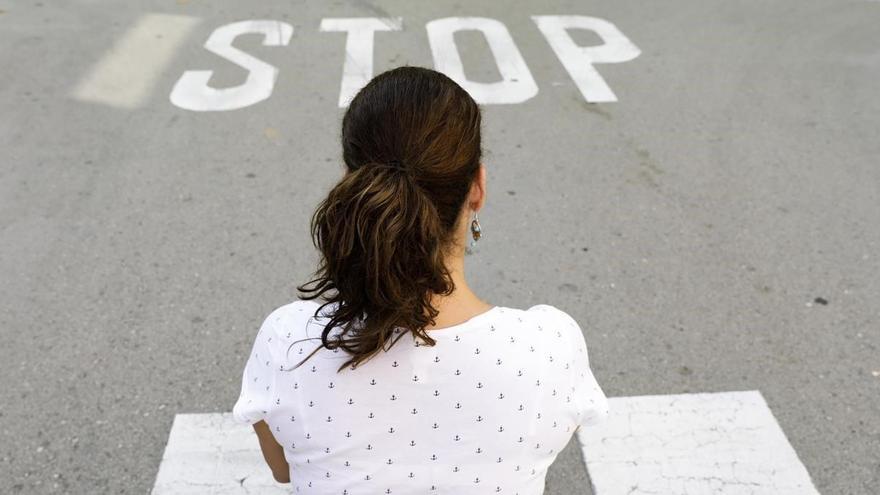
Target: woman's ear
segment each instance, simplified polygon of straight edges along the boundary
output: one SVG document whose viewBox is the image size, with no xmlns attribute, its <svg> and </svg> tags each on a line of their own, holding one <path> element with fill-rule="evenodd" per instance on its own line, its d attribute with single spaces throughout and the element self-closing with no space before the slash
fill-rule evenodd
<svg viewBox="0 0 880 495">
<path fill-rule="evenodd" d="M 476 199 L 477 207 L 475 208 L 478 212 L 482 208 L 485 202 L 487 189 L 486 185 L 487 179 L 487 172 L 485 166 L 481 161 L 478 176 L 478 190 L 477 192 L 478 196 Z"/>
</svg>

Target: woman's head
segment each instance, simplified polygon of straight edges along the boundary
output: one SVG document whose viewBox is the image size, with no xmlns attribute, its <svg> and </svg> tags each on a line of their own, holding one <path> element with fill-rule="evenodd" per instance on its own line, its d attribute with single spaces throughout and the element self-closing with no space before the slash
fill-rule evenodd
<svg viewBox="0 0 880 495">
<path fill-rule="evenodd" d="M 441 73 L 418 67 L 399 67 L 376 76 L 352 100 L 342 121 L 342 146 L 346 172 L 316 209 L 311 221 L 311 235 L 321 257 L 315 278 L 297 289 L 311 294 L 299 296 L 304 299 L 323 298 L 326 302 L 316 311 L 336 302 L 336 310 L 327 321 L 321 344 L 330 349 L 341 347 L 353 356 L 338 369 L 358 364 L 383 349 L 397 326 L 407 329 L 433 344 L 423 327 L 433 323 L 438 311 L 430 304 L 433 296 L 450 294 L 455 289 L 448 266 L 449 259 L 463 254 L 465 228 L 471 212 L 481 207 L 484 175 L 481 165 L 481 116 L 479 107 L 463 88 Z M 329 331 L 335 327 L 343 328 L 342 338 L 328 342 Z"/>
</svg>

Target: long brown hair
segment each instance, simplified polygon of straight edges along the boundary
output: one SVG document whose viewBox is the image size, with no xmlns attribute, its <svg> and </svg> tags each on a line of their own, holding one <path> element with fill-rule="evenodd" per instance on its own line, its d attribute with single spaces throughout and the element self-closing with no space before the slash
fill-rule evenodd
<svg viewBox="0 0 880 495">
<path fill-rule="evenodd" d="M 336 372 L 351 364 L 352 369 L 384 348 L 397 327 L 408 330 L 431 346 L 436 343 L 423 328 L 434 323 L 438 312 L 431 304 L 432 295 L 450 295 L 455 287 L 444 261 L 454 240 L 457 222 L 471 186 L 479 172 L 481 154 L 481 114 L 478 105 L 464 89 L 442 73 L 426 68 L 404 66 L 379 74 L 354 96 L 343 118 L 341 139 L 346 173 L 317 208 L 311 219 L 311 237 L 321 257 L 314 279 L 298 287 L 301 299 L 323 299 L 313 318 L 329 317 L 321 336 L 322 345 L 313 350 L 297 367 L 322 347 L 329 349 L 341 348 L 352 355 Z M 334 327 L 343 329 L 332 341 L 327 338 Z M 336 304 L 334 313 L 321 313 L 330 304 Z"/>
</svg>

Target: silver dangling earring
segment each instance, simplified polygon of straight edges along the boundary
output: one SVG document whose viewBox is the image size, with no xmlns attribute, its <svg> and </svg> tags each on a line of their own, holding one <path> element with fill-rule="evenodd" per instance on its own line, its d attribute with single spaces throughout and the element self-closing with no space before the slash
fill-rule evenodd
<svg viewBox="0 0 880 495">
<path fill-rule="evenodd" d="M 481 238 L 481 227 L 478 218 L 476 210 L 474 213 L 474 217 L 471 223 L 471 231 L 473 240 L 470 241 L 469 245 L 467 250 L 468 254 L 472 254 L 472 248 L 476 246 L 477 241 Z"/>
</svg>

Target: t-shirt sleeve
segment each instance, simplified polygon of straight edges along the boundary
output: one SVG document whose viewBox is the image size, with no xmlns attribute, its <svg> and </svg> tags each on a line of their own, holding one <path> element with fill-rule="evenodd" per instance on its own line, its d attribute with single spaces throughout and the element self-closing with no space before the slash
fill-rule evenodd
<svg viewBox="0 0 880 495">
<path fill-rule="evenodd" d="M 275 392 L 275 375 L 276 365 L 272 350 L 277 341 L 275 328 L 276 328 L 277 315 L 275 311 L 265 318 L 254 340 L 250 354 L 243 371 L 240 395 L 232 410 L 234 422 L 245 424 L 252 424 L 265 419 Z"/>
<path fill-rule="evenodd" d="M 564 326 L 569 326 L 571 357 L 569 372 L 572 380 L 572 392 L 576 398 L 579 414 L 579 426 L 591 426 L 602 422 L 609 415 L 609 404 L 606 396 L 592 373 L 590 366 L 587 346 L 583 332 L 577 322 L 569 315 L 563 311 L 557 309 Z"/>
</svg>

